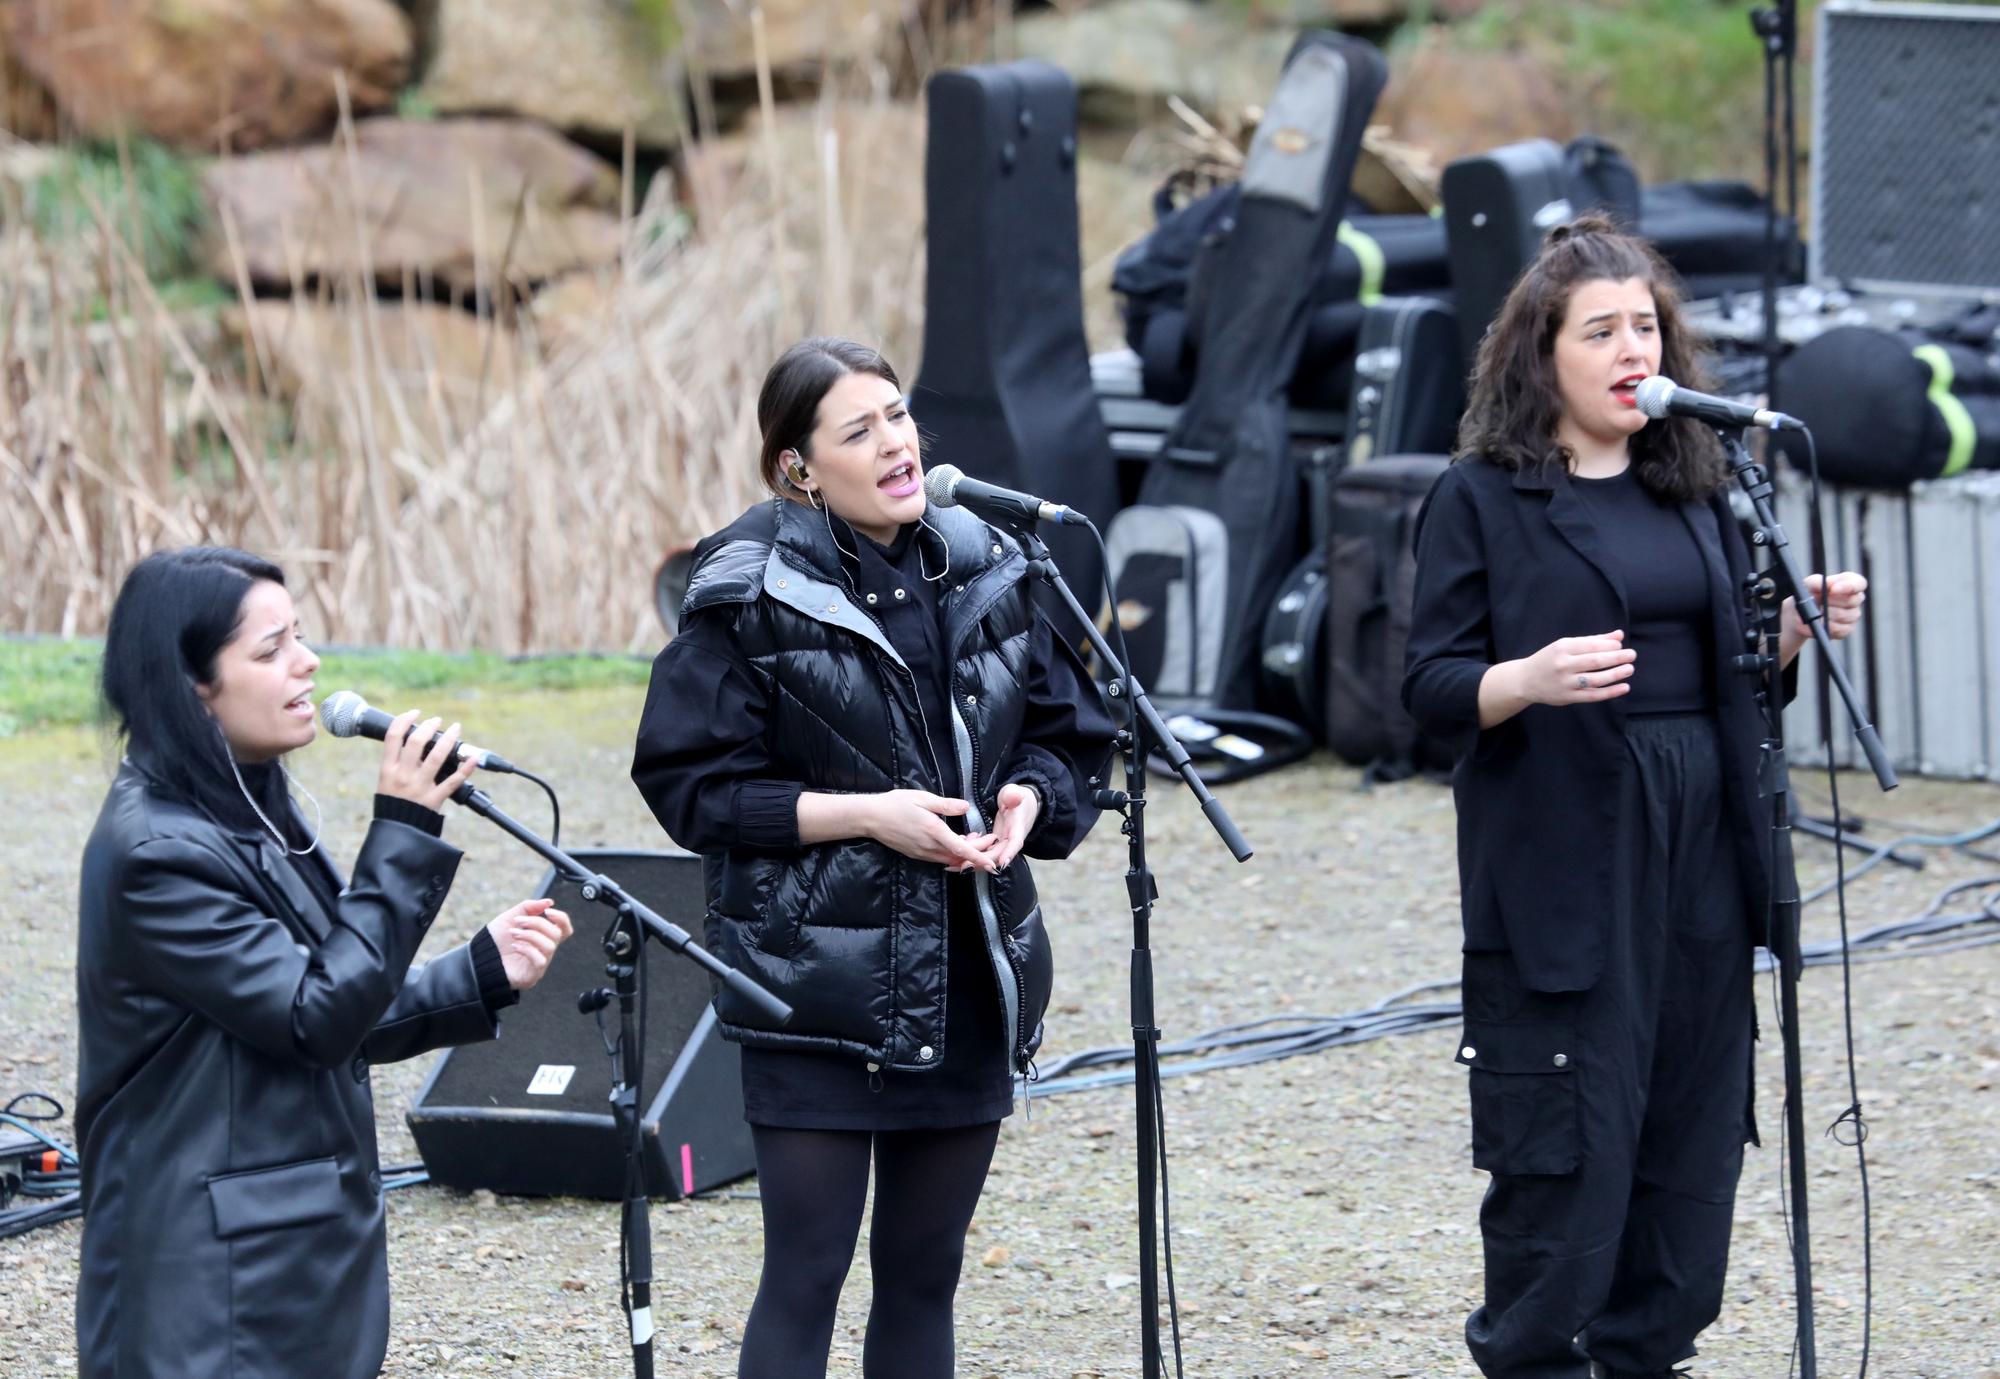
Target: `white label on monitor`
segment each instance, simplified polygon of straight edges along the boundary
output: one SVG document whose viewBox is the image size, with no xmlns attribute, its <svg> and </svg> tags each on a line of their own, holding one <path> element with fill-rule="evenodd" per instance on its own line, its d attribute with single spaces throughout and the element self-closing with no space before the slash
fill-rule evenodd
<svg viewBox="0 0 2000 1379">
<path fill-rule="evenodd" d="M 527 1094 L 557 1096 L 565 1092 L 575 1072 L 575 1065 L 539 1065 L 527 1088 Z"/>
</svg>

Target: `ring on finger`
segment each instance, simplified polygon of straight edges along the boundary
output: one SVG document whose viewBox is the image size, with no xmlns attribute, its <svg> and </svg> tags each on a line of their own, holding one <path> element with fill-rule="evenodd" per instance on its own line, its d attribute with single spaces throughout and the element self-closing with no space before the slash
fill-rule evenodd
<svg viewBox="0 0 2000 1379">
<path fill-rule="evenodd" d="M 1589 677 L 1585 674 L 1578 674 L 1576 681 L 1576 685 L 1579 690 L 1588 688 L 1590 684 Z"/>
</svg>

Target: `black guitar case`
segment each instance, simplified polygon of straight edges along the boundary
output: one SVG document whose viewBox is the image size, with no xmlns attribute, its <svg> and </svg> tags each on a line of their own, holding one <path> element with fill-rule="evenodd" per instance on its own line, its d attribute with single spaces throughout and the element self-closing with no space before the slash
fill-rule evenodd
<svg viewBox="0 0 2000 1379">
<path fill-rule="evenodd" d="M 1083 320 L 1076 169 L 1076 91 L 1070 77 L 1051 64 L 1023 61 L 940 72 L 929 80 L 926 176 L 928 268 L 923 356 L 911 403 L 932 463 L 953 463 L 970 475 L 1068 505 L 1106 524 L 1120 502 L 1116 465 L 1093 391 Z M 1040 531 L 1083 605 L 1097 605 L 1102 575 L 1097 549 L 1087 532 L 1065 527 Z"/>
<path fill-rule="evenodd" d="M 1220 651 L 1209 703 L 1222 708 L 1248 710 L 1255 706 L 1263 616 L 1298 553 L 1288 535 L 1296 531 L 1297 472 L 1288 450 L 1287 393 L 1302 344 L 1319 271 L 1330 255 L 1366 124 L 1387 79 L 1380 52 L 1362 40 L 1326 31 L 1306 31 L 1294 44 L 1245 162 L 1241 197 L 1228 233 L 1209 242 L 1196 262 L 1191 291 L 1205 298 L 1195 353 L 1199 362 L 1192 393 L 1140 487 L 1141 505 L 1202 508 L 1219 515 L 1227 535 L 1226 589 Z"/>
</svg>

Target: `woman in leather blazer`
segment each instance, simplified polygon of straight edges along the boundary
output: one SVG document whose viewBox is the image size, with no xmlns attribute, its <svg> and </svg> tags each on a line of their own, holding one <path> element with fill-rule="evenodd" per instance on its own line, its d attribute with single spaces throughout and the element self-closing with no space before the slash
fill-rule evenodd
<svg viewBox="0 0 2000 1379">
<path fill-rule="evenodd" d="M 1637 382 L 1657 373 L 1699 386 L 1670 271 L 1646 243 L 1589 218 L 1557 229 L 1514 287 L 1481 346 L 1456 464 L 1441 477 L 1421 514 L 1405 700 L 1421 727 L 1454 742 L 1464 953 L 1465 1032 L 1456 1054 L 1469 1069 L 1474 1164 L 1493 1175 L 1481 1211 L 1486 1297 L 1465 1328 L 1472 1355 L 1489 1379 L 1646 1379 L 1671 1373 L 1720 1308 L 1733 1198 L 1751 1123 L 1752 947 L 1765 940 L 1764 812 L 1758 804 L 1759 680 L 1735 668 L 1749 631 L 1741 605 L 1748 552 L 1722 492 L 1727 477 L 1714 436 L 1691 419 L 1646 420 L 1633 403 Z M 1857 625 L 1866 581 L 1846 573 L 1815 582 L 1835 638 Z M 1787 675 L 1808 633 L 1788 599 L 1776 656 Z"/>
<path fill-rule="evenodd" d="M 724 991 L 716 1001 L 725 1036 L 741 1043 L 746 1118 L 753 1128 L 765 1229 L 763 1275 L 744 1335 L 739 1374 L 765 1379 L 824 1374 L 840 1289 L 854 1252 L 873 1158 L 877 1186 L 870 1245 L 875 1286 L 862 1364 L 866 1375 L 919 1379 L 952 1373 L 952 1306 L 965 1240 L 1017 1074 L 1028 1071 L 1050 989 L 1053 961 L 1033 881 L 1021 856 L 1066 857 L 1097 817 L 1088 780 L 1106 757 L 1113 729 L 1083 668 L 1033 605 L 1018 543 L 961 509 L 926 505 L 918 434 L 896 375 L 876 352 L 848 341 L 816 338 L 797 345 L 773 365 L 759 398 L 763 476 L 775 495 L 698 547 L 679 633 L 657 660 L 635 752 L 634 779 L 667 832 L 706 859 L 709 947 L 783 997 L 796 1013 L 781 1027 Z"/>
<path fill-rule="evenodd" d="M 442 803 L 471 772 L 469 760 L 441 775 L 458 733 L 406 712 L 385 741 L 374 817 L 347 888 L 290 799 L 280 757 L 313 739 L 313 654 L 301 634 L 278 567 L 240 551 L 201 548 L 157 553 L 134 567 L 115 601 L 104 654 L 103 693 L 128 749 L 83 856 L 78 947 L 79 1133 L 85 1218 L 77 1309 L 79 1372 L 87 1379 L 205 1376 L 362 1379 L 380 1372 L 388 1334 L 387 1256 L 369 1065 L 494 1036 L 498 1011 L 539 979 L 570 923 L 544 899 L 518 903 L 464 944 L 414 968 L 411 961 L 443 902 L 461 853 L 440 840 Z"/>
</svg>

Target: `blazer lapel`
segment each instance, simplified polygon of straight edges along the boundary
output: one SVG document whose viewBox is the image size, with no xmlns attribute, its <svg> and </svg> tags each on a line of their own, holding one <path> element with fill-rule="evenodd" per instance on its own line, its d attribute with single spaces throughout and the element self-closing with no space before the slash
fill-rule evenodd
<svg viewBox="0 0 2000 1379">
<path fill-rule="evenodd" d="M 280 853 L 268 836 L 232 833 L 228 835 L 251 877 L 272 904 L 276 916 L 289 922 L 294 929 L 308 935 L 316 944 L 324 941 L 330 932 L 331 919 L 298 874 L 288 857 Z"/>
<path fill-rule="evenodd" d="M 1549 484 L 1548 517 L 1551 524 L 1576 552 L 1597 571 L 1604 580 L 1615 598 L 1621 624 L 1630 622 L 1625 589 L 1606 556 L 1597 528 L 1585 505 L 1566 475 L 1559 475 Z"/>
</svg>

